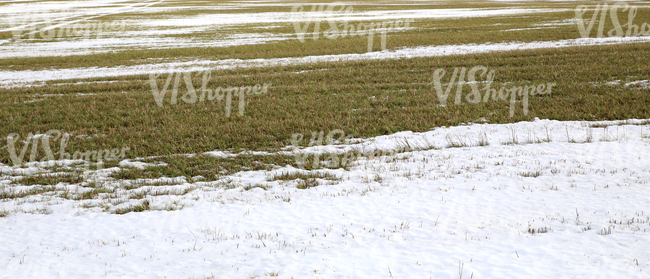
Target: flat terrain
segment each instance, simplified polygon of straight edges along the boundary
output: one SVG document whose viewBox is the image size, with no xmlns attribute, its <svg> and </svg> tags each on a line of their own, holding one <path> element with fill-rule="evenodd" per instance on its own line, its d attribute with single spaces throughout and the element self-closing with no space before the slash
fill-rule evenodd
<svg viewBox="0 0 650 279">
<path fill-rule="evenodd" d="M 0 278 L 243 278 L 646 278 L 650 276 L 650 199 L 646 193 L 650 174 L 650 5 L 646 2 L 627 2 L 628 6 L 581 1 L 399 1 L 312 2 L 283 1 L 17 1 L 0 3 L 0 252 Z"/>
</svg>

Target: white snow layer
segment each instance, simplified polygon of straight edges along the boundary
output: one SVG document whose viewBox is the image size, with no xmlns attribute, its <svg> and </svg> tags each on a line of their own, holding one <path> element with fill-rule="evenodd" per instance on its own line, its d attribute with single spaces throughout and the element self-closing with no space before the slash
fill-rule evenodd
<svg viewBox="0 0 650 279">
<path fill-rule="evenodd" d="M 337 62 L 390 59 L 399 59 L 470 54 L 533 49 L 571 47 L 646 42 L 650 42 L 650 36 L 637 37 L 584 38 L 553 41 L 545 41 L 525 43 L 521 42 L 495 43 L 459 45 L 428 46 L 409 48 L 404 48 L 392 51 L 387 50 L 360 54 L 346 54 L 264 59 L 240 59 L 206 60 L 183 62 L 144 64 L 131 66 L 75 68 L 50 70 L 0 71 L 0 87 L 13 87 L 28 86 L 36 82 L 59 80 L 138 75 L 157 73 L 164 73 L 181 70 L 188 71 L 218 70 L 240 68 L 282 66 L 327 62 Z"/>
<path fill-rule="evenodd" d="M 424 133 L 405 132 L 364 140 L 363 146 L 389 149 L 406 140 L 413 145 L 428 141 L 439 147 L 445 147 L 447 137 L 475 145 L 482 134 L 491 145 L 410 152 L 359 161 L 348 170 L 320 170 L 343 178 L 305 190 L 296 189 L 296 182 L 268 181 L 269 176 L 296 170 L 288 166 L 269 171 L 246 171 L 226 178 L 241 186 L 257 183 L 267 184 L 269 190 L 210 187 L 211 182 L 186 183 L 177 187 L 199 187 L 184 196 L 149 196 L 152 205 L 175 201 L 184 207 L 175 211 L 150 211 L 117 215 L 80 207 L 81 202 L 39 195 L 15 200 L 3 200 L 0 206 L 10 213 L 0 220 L 0 259 L 3 278 L 214 278 L 459 278 L 462 268 L 462 278 L 648 278 L 650 274 L 650 197 L 647 193 L 650 179 L 650 131 L 646 120 L 591 122 L 538 120 L 505 125 L 487 124 L 440 128 Z M 52 213 L 48 214 L 14 213 L 21 208 Z M 605 128 L 588 128 L 594 124 L 622 125 Z M 2 188 L 19 187 L 2 180 Z M 516 139 L 520 144 L 502 144 Z M 336 148 L 327 146 L 306 149 Z M 106 172 L 95 176 L 106 178 Z"/>
<path fill-rule="evenodd" d="M 335 10 L 330 12 L 310 12 L 313 4 L 301 3 L 286 3 L 280 6 L 287 6 L 287 12 L 229 13 L 218 13 L 221 9 L 243 8 L 251 6 L 247 3 L 226 4 L 209 7 L 154 7 L 164 1 L 153 0 L 142 3 L 117 3 L 107 2 L 91 8 L 87 2 L 44 5 L 43 3 L 19 3 L 2 6 L 6 12 L 0 12 L 0 32 L 12 32 L 14 37 L 0 41 L 0 58 L 52 56 L 84 55 L 129 49 L 138 49 L 246 45 L 244 44 L 259 44 L 286 39 L 295 34 L 284 34 L 276 35 L 268 33 L 234 36 L 227 36 L 216 30 L 230 28 L 236 25 L 240 28 L 249 24 L 285 24 L 290 26 L 295 22 L 302 22 L 311 20 L 332 21 L 381 21 L 401 19 L 432 18 L 462 18 L 517 15 L 566 11 L 566 9 L 531 9 L 521 8 L 491 9 L 427 9 L 372 11 L 353 11 L 354 3 L 337 3 L 332 6 L 324 5 Z M 97 21 L 108 15 L 154 13 L 159 17 L 131 19 L 103 23 L 121 24 L 120 32 L 94 32 L 84 39 L 56 37 L 54 41 L 49 40 L 41 41 L 43 31 L 57 27 L 71 27 L 75 24 L 82 24 Z M 165 12 L 182 8 L 202 9 L 205 13 L 192 16 L 165 16 Z M 176 36 L 160 38 L 161 35 L 193 34 L 191 33 L 215 33 L 211 38 L 181 38 Z M 302 7 L 305 12 L 292 12 L 293 5 Z M 338 12 L 343 6 L 352 8 L 352 12 Z M 270 3 L 259 3 L 254 6 L 263 7 Z M 127 25 L 129 31 L 123 30 Z"/>
</svg>

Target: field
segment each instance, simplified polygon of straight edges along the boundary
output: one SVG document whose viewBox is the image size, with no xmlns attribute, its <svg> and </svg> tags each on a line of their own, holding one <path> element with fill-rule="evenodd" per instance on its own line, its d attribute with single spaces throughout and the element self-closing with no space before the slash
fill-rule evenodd
<svg viewBox="0 0 650 279">
<path fill-rule="evenodd" d="M 0 1 L 0 233 L 0 278 L 625 278 L 650 278 L 650 197 L 646 194 L 650 175 L 650 4 L 646 2 L 550 1 L 256 1 L 164 0 L 142 1 L 100 0 L 92 1 Z"/>
</svg>

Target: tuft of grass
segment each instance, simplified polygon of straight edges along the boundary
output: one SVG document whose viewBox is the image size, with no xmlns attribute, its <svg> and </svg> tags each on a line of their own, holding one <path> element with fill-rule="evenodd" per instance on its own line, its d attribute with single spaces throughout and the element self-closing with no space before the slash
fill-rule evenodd
<svg viewBox="0 0 650 279">
<path fill-rule="evenodd" d="M 606 227 L 597 232 L 597 234 L 602 235 L 608 235 L 612 233 L 611 231 L 612 227 L 613 226 L 610 226 Z"/>
<path fill-rule="evenodd" d="M 258 183 L 257 183 L 253 185 L 251 184 L 249 184 L 243 187 L 243 189 L 247 191 L 252 189 L 255 188 L 260 188 L 264 190 L 267 190 L 269 187 L 266 185 Z"/>
<path fill-rule="evenodd" d="M 514 128 L 506 127 L 510 132 L 509 135 L 509 139 L 506 141 L 501 143 L 504 145 L 516 145 L 520 144 L 520 143 L 516 134 L 516 132 Z"/>
<path fill-rule="evenodd" d="M 529 227 L 528 230 L 528 232 L 534 235 L 535 234 L 543 233 L 547 233 L 547 232 L 552 229 L 549 227 L 543 226 L 545 227 L 536 228 L 538 229 Z"/>
<path fill-rule="evenodd" d="M 631 122 L 629 120 L 625 120 L 617 123 L 598 123 L 588 124 L 588 127 L 593 128 L 606 128 L 614 126 L 632 125 L 641 126 L 649 125 L 650 121 L 646 120 L 633 123 L 629 123 Z"/>
<path fill-rule="evenodd" d="M 182 203 L 178 200 L 174 201 L 170 204 L 165 205 L 160 207 L 151 209 L 151 210 L 166 211 L 174 211 L 183 209 L 185 206 L 186 205 Z"/>
<path fill-rule="evenodd" d="M 453 138 L 451 135 L 447 134 L 446 136 L 447 144 L 448 142 L 447 148 L 456 148 L 469 147 L 469 146 L 459 135 L 455 135 Z"/>
<path fill-rule="evenodd" d="M 479 134 L 479 139 L 477 143 L 477 146 L 487 146 L 489 145 L 489 141 L 486 133 L 485 131 L 481 134 Z"/>
<path fill-rule="evenodd" d="M 139 204 L 135 205 L 131 205 L 127 207 L 123 208 L 118 208 L 112 213 L 121 215 L 124 214 L 131 212 L 140 212 L 145 211 L 150 209 L 149 201 L 148 200 L 144 200 Z"/>
<path fill-rule="evenodd" d="M 611 126 L 611 124 L 601 123 L 595 123 L 593 124 L 589 124 L 589 127 L 594 128 L 606 128 L 610 126 Z"/>
<path fill-rule="evenodd" d="M 95 188 L 89 191 L 86 191 L 82 193 L 80 193 L 72 197 L 72 199 L 77 200 L 86 200 L 93 199 L 99 196 L 100 194 L 105 193 L 113 193 L 116 191 L 106 188 L 102 187 L 100 188 Z"/>
<path fill-rule="evenodd" d="M 56 188 L 52 186 L 37 186 L 30 189 L 15 191 L 10 190 L 6 190 L 0 191 L 0 199 L 4 200 L 7 199 L 13 199 L 22 198 L 28 196 L 36 195 L 56 191 Z"/>
<path fill-rule="evenodd" d="M 329 173 L 325 172 L 311 172 L 305 173 L 296 171 L 294 172 L 283 172 L 279 174 L 275 174 L 267 179 L 270 181 L 284 180 L 287 181 L 299 179 L 304 180 L 320 178 L 320 179 L 333 180 L 340 180 L 341 178 Z"/>
<path fill-rule="evenodd" d="M 27 186 L 34 185 L 55 185 L 59 183 L 67 183 L 74 184 L 83 182 L 84 180 L 83 176 L 75 173 L 67 173 L 63 174 L 58 174 L 54 175 L 50 174 L 45 174 L 25 176 L 19 179 L 12 181 L 13 184 L 19 184 Z"/>
<path fill-rule="evenodd" d="M 535 178 L 541 175 L 543 173 L 540 171 L 530 171 L 528 172 L 519 172 L 518 175 L 524 177 L 531 177 Z"/>
<path fill-rule="evenodd" d="M 296 160 L 296 163 L 299 168 L 306 170 L 333 169 L 342 168 L 346 170 L 350 170 L 351 163 L 357 160 L 364 155 L 360 152 L 356 151 L 348 151 L 347 153 L 341 154 L 333 152 L 328 153 L 316 154 L 309 154 L 301 158 Z"/>
<path fill-rule="evenodd" d="M 418 151 L 435 150 L 439 150 L 442 148 L 432 143 L 426 136 L 423 140 L 410 142 L 406 138 L 397 140 L 398 147 L 393 150 L 389 153 L 395 154 L 409 152 Z"/>
<path fill-rule="evenodd" d="M 113 173 L 111 176 L 116 179 L 134 179 L 145 178 L 152 179 L 164 177 L 185 177 L 188 181 L 193 182 L 193 177 L 202 176 L 204 181 L 211 181 L 218 180 L 220 176 L 227 175 L 243 171 L 265 170 L 269 171 L 278 166 L 295 165 L 295 160 L 293 156 L 281 155 L 259 155 L 241 154 L 237 156 L 224 158 L 202 154 L 193 156 L 168 156 L 155 158 L 155 161 L 163 161 L 166 165 L 150 166 L 144 169 L 134 168 L 123 168 L 119 171 Z M 149 163 L 154 162 L 154 159 L 143 160 Z"/>
<path fill-rule="evenodd" d="M 319 185 L 320 185 L 317 179 L 313 178 L 309 178 L 306 180 L 300 180 L 298 183 L 297 188 L 300 189 L 306 189 L 318 186 Z"/>
<path fill-rule="evenodd" d="M 129 195 L 129 199 L 138 199 L 138 200 L 142 199 L 146 197 L 147 193 L 146 191 L 131 191 Z"/>
</svg>

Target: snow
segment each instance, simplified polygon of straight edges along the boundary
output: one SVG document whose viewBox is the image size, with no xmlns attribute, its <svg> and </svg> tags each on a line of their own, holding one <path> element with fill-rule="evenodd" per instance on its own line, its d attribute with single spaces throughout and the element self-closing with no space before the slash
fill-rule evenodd
<svg viewBox="0 0 650 279">
<path fill-rule="evenodd" d="M 71 195 L 91 191 L 90 182 L 101 184 L 115 193 L 84 200 L 65 199 L 50 192 L 0 200 L 0 278 L 451 278 L 650 278 L 650 198 L 646 193 L 650 176 L 650 119 L 587 122 L 539 120 L 509 124 L 476 124 L 437 128 L 423 133 L 403 132 L 366 139 L 353 139 L 345 144 L 283 148 L 280 154 L 318 156 L 328 153 L 342 158 L 351 151 L 363 155 L 347 169 L 303 170 L 281 165 L 270 171 L 244 171 L 207 182 L 204 177 L 164 177 L 156 179 L 115 180 L 108 175 L 127 167 L 144 169 L 166 163 L 145 163 L 143 158 L 123 159 L 117 167 L 84 171 L 84 183 L 28 186 L 11 183 L 23 176 L 39 174 L 48 164 L 57 163 L 64 169 L 84 160 L 33 162 L 19 168 L 0 164 L 0 195 L 4 196 L 49 187 Z M 454 18 L 527 14 L 567 11 L 571 9 L 512 9 L 445 9 L 356 12 L 349 14 L 244 13 L 129 20 L 127 26 L 139 26 L 142 30 L 108 33 L 82 40 L 26 41 L 0 40 L 0 58 L 91 54 L 126 49 L 219 46 L 265 43 L 293 38 L 294 34 L 244 34 L 205 39 L 160 36 L 198 33 L 247 24 L 278 26 L 309 17 L 325 20 L 383 20 L 417 18 Z M 58 69 L 31 71 L 0 71 L 0 87 L 42 86 L 44 82 L 158 73 L 174 70 L 192 71 L 277 66 L 329 62 L 412 58 L 533 49 L 648 42 L 647 37 L 595 38 L 525 43 L 519 42 L 431 46 L 365 53 L 265 59 L 202 60 L 129 66 Z M 220 10 L 293 5 L 276 1 L 247 1 L 210 7 L 155 7 L 159 0 L 143 1 L 102 0 L 96 1 L 24 1 L 2 4 L 0 27 L 7 32 L 33 24 L 23 20 L 28 15 L 65 25 L 123 13 L 159 13 L 187 8 Z M 317 179 L 318 187 L 298 189 L 299 181 L 269 181 L 273 176 L 295 172 L 333 174 L 340 180 Z M 224 158 L 248 154 L 273 156 L 269 152 L 249 150 L 236 153 L 216 149 L 202 154 Z M 117 215 L 114 211 L 142 203 L 145 197 L 150 210 Z M 610 82 L 605 84 L 648 88 L 648 79 Z M 573 23 L 560 21 L 534 25 L 530 28 L 546 28 Z M 41 102 L 47 94 L 26 102 Z M 397 153 L 408 145 L 416 150 Z M 451 143 L 466 145 L 459 148 L 448 147 Z"/>
<path fill-rule="evenodd" d="M 135 161 L 133 161 L 129 159 L 124 159 L 126 160 L 122 160 L 119 164 L 120 167 L 130 167 L 142 169 L 146 169 L 147 167 L 154 166 L 164 166 L 168 164 L 164 163 L 157 163 L 159 164 L 153 163 L 147 163 Z"/>
<path fill-rule="evenodd" d="M 153 209 L 169 203 L 179 205 L 176 211 L 153 210 L 119 215 L 81 207 L 86 201 L 73 201 L 39 195 L 1 202 L 10 215 L 0 219 L 2 278 L 79 278 L 83 277 L 132 278 L 277 278 L 321 278 L 458 278 L 460 264 L 464 278 L 531 278 L 648 278 L 650 271 L 650 236 L 650 197 L 645 194 L 650 176 L 648 120 L 610 121 L 592 122 L 537 120 L 511 124 L 479 124 L 435 129 L 424 133 L 403 132 L 369 139 L 350 145 L 307 147 L 301 151 L 316 153 L 321 151 L 358 148 L 391 149 L 406 141 L 413 145 L 423 145 L 425 140 L 443 149 L 420 150 L 371 159 L 361 159 L 348 170 L 318 170 L 342 177 L 339 181 L 320 181 L 322 185 L 305 190 L 295 189 L 296 181 L 266 181 L 269 176 L 296 170 L 288 166 L 269 171 L 245 171 L 227 177 L 236 187 L 218 187 L 222 182 L 199 182 L 149 188 L 196 188 L 185 195 L 148 196 Z M 447 135 L 475 146 L 482 133 L 491 145 L 445 149 Z M 117 183 L 105 177 L 116 168 L 92 174 L 91 178 Z M 244 190 L 243 185 L 265 183 L 269 188 Z M 531 234 L 528 229 L 545 228 L 548 232 Z M 538 171 L 539 177 L 527 177 L 521 174 Z M 5 180 L 0 184 L 4 188 L 27 186 L 9 186 Z M 520 144 L 503 144 L 515 138 Z M 581 143 L 591 135 L 592 142 Z"/>
<path fill-rule="evenodd" d="M 650 88 L 650 80 L 636 80 L 632 81 L 623 83 L 624 87 L 633 87 L 642 89 L 646 89 Z M 622 84 L 621 80 L 613 80 L 613 81 L 597 83 L 599 82 L 590 82 L 592 85 L 597 86 L 601 85 L 612 86 L 618 86 Z"/>
<path fill-rule="evenodd" d="M 584 38 L 553 41 L 542 41 L 526 43 L 520 42 L 495 43 L 460 45 L 426 46 L 364 53 L 281 58 L 242 60 L 244 59 L 203 60 L 184 62 L 145 64 L 131 66 L 76 68 L 49 70 L 0 71 L 0 86 L 5 88 L 30 86 L 31 83 L 58 80 L 124 76 L 131 75 L 144 75 L 154 73 L 166 73 L 172 70 L 195 71 L 232 69 L 237 68 L 283 66 L 327 62 L 339 62 L 369 60 L 396 59 L 457 55 L 533 49 L 556 48 L 646 42 L 650 41 L 650 36 L 637 37 Z"/>
<path fill-rule="evenodd" d="M 86 39 L 48 42 L 39 42 L 10 44 L 3 46 L 0 43 L 0 58 L 65 56 L 72 55 L 87 55 L 99 53 L 107 53 L 122 50 L 137 48 L 145 49 L 154 46 L 157 48 L 175 48 L 180 46 L 205 47 L 223 47 L 254 44 L 259 44 L 290 39 L 295 35 L 291 34 L 282 34 L 278 35 L 270 34 L 237 34 L 224 36 L 221 38 L 212 38 L 208 39 L 194 38 L 158 37 L 156 36 L 148 37 L 141 33 L 153 34 L 159 31 L 145 31 L 141 32 L 121 32 L 127 36 L 121 37 L 113 37 L 105 32 L 100 39 L 94 36 Z M 177 32 L 182 33 L 182 31 L 176 30 L 163 31 L 168 34 Z"/>
<path fill-rule="evenodd" d="M 499 16 L 567 11 L 567 9 L 532 9 L 518 8 L 496 9 L 421 9 L 405 10 L 336 12 L 311 12 L 312 4 L 297 4 L 303 7 L 303 12 L 291 12 L 289 8 L 287 12 L 245 13 L 210 15 L 201 15 L 183 18 L 147 21 L 142 23 L 143 26 L 165 26 L 170 27 L 212 25 L 221 26 L 260 23 L 275 23 L 302 22 L 306 20 L 321 20 L 324 22 L 330 20 L 339 22 L 346 21 L 355 21 L 366 20 L 375 21 L 432 18 L 463 18 L 478 17 Z M 346 3 L 337 3 L 334 10 L 339 10 Z"/>
<path fill-rule="evenodd" d="M 650 80 L 639 80 L 631 82 L 625 84 L 625 86 L 634 86 L 638 87 L 645 88 L 645 89 L 650 88 Z"/>
<path fill-rule="evenodd" d="M 220 5 L 212 7 L 191 7 L 198 9 L 215 10 L 215 13 L 207 13 L 191 16 L 165 16 L 164 12 L 189 7 L 154 7 L 162 1 L 155 0 L 142 3 L 130 4 L 108 2 L 98 3 L 97 7 L 90 7 L 86 2 L 60 4 L 26 3 L 6 5 L 4 16 L 0 18 L 0 26 L 10 26 L 0 30 L 0 32 L 16 32 L 22 35 L 22 41 L 18 42 L 13 38 L 0 41 L 0 58 L 84 55 L 117 51 L 138 49 L 192 47 L 220 47 L 251 44 L 259 44 L 288 39 L 296 34 L 275 34 L 267 33 L 240 34 L 236 36 L 225 36 L 216 29 L 241 28 L 246 25 L 253 24 L 277 25 L 283 24 L 291 26 L 293 22 L 309 20 L 333 20 L 338 22 L 363 20 L 372 21 L 425 18 L 461 18 L 499 16 L 567 11 L 564 9 L 530 9 L 517 7 L 504 9 L 424 9 L 377 11 L 329 12 L 291 12 L 292 5 L 301 5 L 307 10 L 311 10 L 311 3 L 269 4 L 247 4 L 243 3 Z M 89 22 L 107 15 L 132 14 L 143 14 L 162 13 L 156 18 L 140 18 L 109 22 L 104 22 L 137 29 L 118 32 L 110 32 L 104 31 L 81 40 L 56 38 L 52 41 L 28 40 L 29 27 L 42 23 L 49 24 L 43 29 L 36 29 L 36 33 L 42 30 Z M 218 13 L 218 10 L 251 7 L 261 7 L 278 5 L 287 7 L 287 12 L 229 13 Z M 161 35 L 200 34 L 214 31 L 212 38 L 181 37 L 175 36 L 160 38 Z M 355 3 L 341 3 L 336 3 L 338 10 L 343 4 L 353 8 Z M 36 34 L 35 38 L 40 39 L 40 35 Z"/>
</svg>

